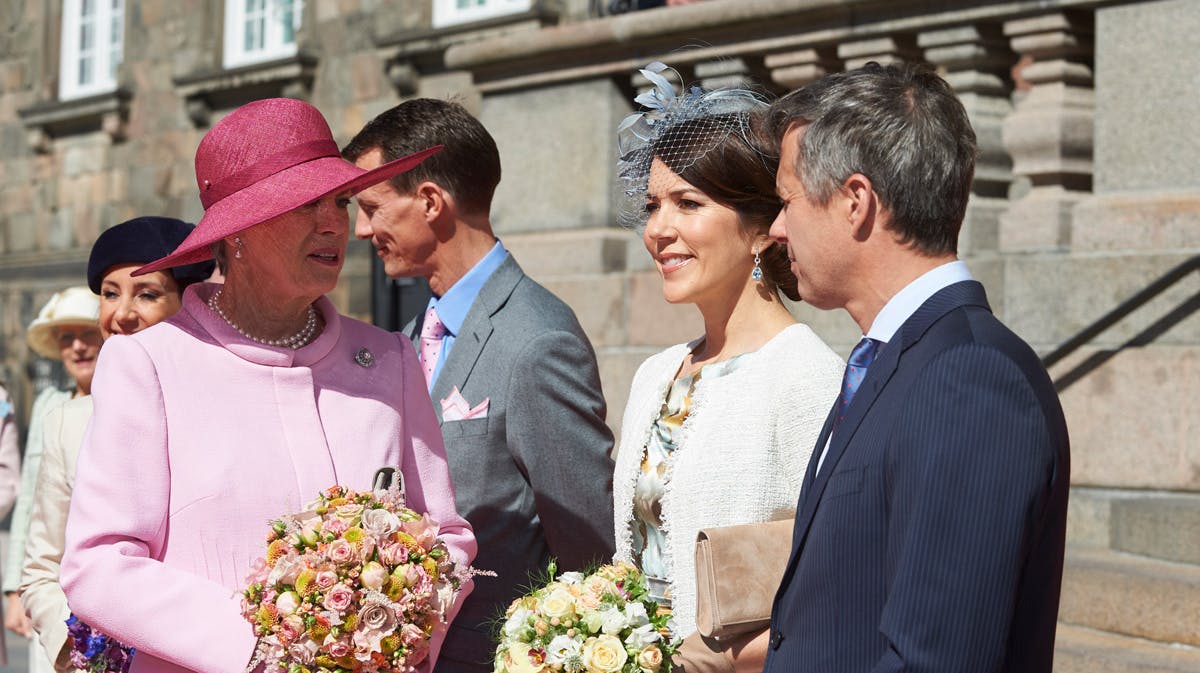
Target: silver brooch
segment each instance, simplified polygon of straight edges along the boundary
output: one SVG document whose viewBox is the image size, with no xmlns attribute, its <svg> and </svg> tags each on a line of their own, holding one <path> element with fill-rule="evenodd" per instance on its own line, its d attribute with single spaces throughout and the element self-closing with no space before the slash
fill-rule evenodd
<svg viewBox="0 0 1200 673">
<path fill-rule="evenodd" d="M 365 368 L 372 367 L 375 361 L 373 355 L 369 350 L 365 348 L 360 348 L 354 357 L 356 363 Z"/>
</svg>

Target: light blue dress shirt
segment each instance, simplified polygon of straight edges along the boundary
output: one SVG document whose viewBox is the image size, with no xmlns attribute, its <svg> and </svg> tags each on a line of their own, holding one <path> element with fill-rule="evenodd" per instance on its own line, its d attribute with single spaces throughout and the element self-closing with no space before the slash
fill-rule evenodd
<svg viewBox="0 0 1200 673">
<path fill-rule="evenodd" d="M 433 307 L 446 329 L 438 361 L 430 380 L 431 389 L 449 355 L 457 335 L 460 331 L 467 315 L 479 292 L 490 277 L 509 255 L 499 239 L 492 249 L 441 297 L 434 296 L 430 300 L 426 310 Z"/>
<path fill-rule="evenodd" d="M 957 260 L 939 266 L 925 273 L 911 282 L 889 300 L 876 316 L 868 332 L 864 337 L 874 339 L 886 344 L 893 339 L 899 329 L 928 299 L 941 290 L 956 283 L 973 279 L 964 261 Z M 817 473 L 821 469 L 833 435 L 829 436 L 818 460 Z"/>
</svg>

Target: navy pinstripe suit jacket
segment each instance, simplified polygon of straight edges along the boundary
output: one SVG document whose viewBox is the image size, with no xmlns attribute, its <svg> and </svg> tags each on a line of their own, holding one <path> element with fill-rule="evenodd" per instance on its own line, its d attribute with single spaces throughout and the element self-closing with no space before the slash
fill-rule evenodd
<svg viewBox="0 0 1200 673">
<path fill-rule="evenodd" d="M 1069 474 L 1069 450 L 1066 426 L 1055 389 L 1035 353 L 991 314 L 982 285 L 966 280 L 941 289 L 914 313 L 872 363 L 814 480 L 816 462 L 831 428 L 828 420 L 814 451 L 798 504 L 792 554 L 773 606 L 771 639 L 764 673 L 877 673 L 897 671 L 972 673 L 1050 673 L 1063 562 Z"/>
</svg>

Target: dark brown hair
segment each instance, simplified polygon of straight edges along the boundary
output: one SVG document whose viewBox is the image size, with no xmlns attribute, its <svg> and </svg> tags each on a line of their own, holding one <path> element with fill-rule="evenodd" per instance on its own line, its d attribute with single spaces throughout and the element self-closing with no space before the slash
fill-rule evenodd
<svg viewBox="0 0 1200 673">
<path fill-rule="evenodd" d="M 655 142 L 656 154 L 673 172 L 715 201 L 736 211 L 745 230 L 754 234 L 766 233 L 782 207 L 775 186 L 778 156 L 764 126 L 765 114 L 741 112 L 706 116 L 681 122 L 666 130 Z M 800 300 L 796 277 L 792 274 L 786 249 L 773 241 L 760 254 L 764 280 L 794 302 Z"/>
<path fill-rule="evenodd" d="M 435 145 L 444 145 L 444 149 L 427 159 L 417 167 L 392 179 L 391 183 L 401 194 L 410 194 L 417 185 L 426 181 L 434 182 L 453 196 L 465 213 L 488 214 L 493 196 L 501 177 L 500 159 L 495 141 L 479 121 L 458 103 L 426 98 L 420 98 L 404 102 L 380 114 L 366 125 L 341 152 L 348 161 L 355 161 L 375 148 L 381 150 L 383 162 L 388 162 Z"/>
</svg>

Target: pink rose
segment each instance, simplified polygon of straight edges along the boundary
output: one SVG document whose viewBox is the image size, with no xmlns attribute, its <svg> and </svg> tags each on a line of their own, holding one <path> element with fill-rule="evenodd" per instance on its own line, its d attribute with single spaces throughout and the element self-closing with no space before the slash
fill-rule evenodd
<svg viewBox="0 0 1200 673">
<path fill-rule="evenodd" d="M 300 663 L 305 665 L 313 663 L 318 649 L 318 645 L 307 637 L 301 641 L 293 644 L 288 648 L 288 654 L 295 660 Z"/>
<path fill-rule="evenodd" d="M 316 574 L 315 581 L 317 588 L 323 591 L 327 590 L 337 582 L 338 578 L 337 573 L 331 570 L 321 570 Z"/>
<path fill-rule="evenodd" d="M 343 539 L 338 539 L 329 544 L 327 551 L 330 559 L 335 563 L 339 565 L 343 565 L 355 560 L 355 551 L 352 545 Z"/>
<path fill-rule="evenodd" d="M 331 519 L 325 522 L 322 529 L 324 533 L 330 534 L 336 537 L 342 535 L 349 527 L 345 522 L 339 519 Z"/>
<path fill-rule="evenodd" d="M 331 657 L 338 658 L 346 656 L 351 653 L 351 646 L 344 640 L 335 640 L 332 636 L 328 636 L 326 640 L 326 650 Z"/>
<path fill-rule="evenodd" d="M 327 609 L 339 612 L 345 611 L 350 605 L 353 600 L 354 592 L 344 584 L 338 583 L 329 589 L 324 598 L 324 605 Z"/>
<path fill-rule="evenodd" d="M 377 631 L 390 633 L 395 630 L 396 616 L 390 607 L 376 603 L 372 603 L 363 607 L 359 613 L 359 621 L 360 627 L 372 631 Z"/>
<path fill-rule="evenodd" d="M 403 545 L 395 542 L 391 542 L 387 544 L 379 547 L 379 555 L 380 559 L 383 563 L 393 567 L 407 562 L 408 558 L 408 549 Z"/>
<path fill-rule="evenodd" d="M 427 639 L 426 634 L 418 627 L 410 623 L 406 623 L 401 628 L 399 634 L 402 642 L 407 646 L 413 646 L 423 642 Z"/>
<path fill-rule="evenodd" d="M 407 521 L 402 523 L 402 529 L 414 537 L 421 547 L 427 550 L 431 549 L 436 543 L 437 534 L 439 530 L 438 524 L 426 514 L 423 514 L 421 518 L 415 521 Z"/>
<path fill-rule="evenodd" d="M 295 614 L 291 614 L 284 618 L 280 624 L 280 636 L 287 641 L 295 640 L 299 635 L 305 631 L 303 620 Z"/>
</svg>

